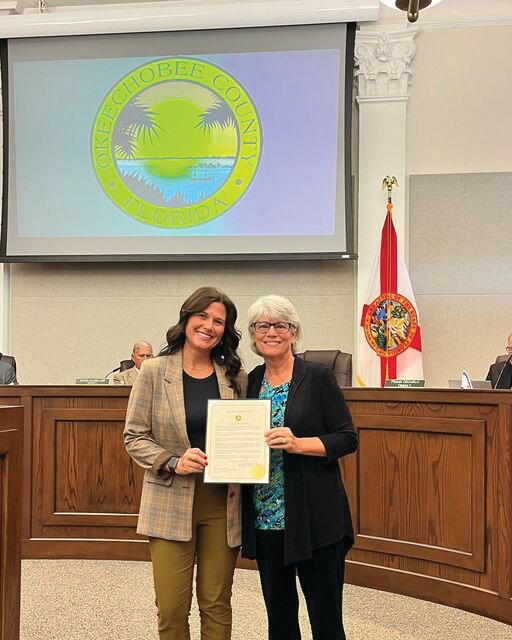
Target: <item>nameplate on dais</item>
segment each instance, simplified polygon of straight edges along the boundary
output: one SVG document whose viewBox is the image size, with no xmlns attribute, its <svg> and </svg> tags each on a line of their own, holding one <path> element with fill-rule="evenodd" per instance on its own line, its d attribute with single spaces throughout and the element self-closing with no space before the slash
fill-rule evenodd
<svg viewBox="0 0 512 640">
<path fill-rule="evenodd" d="M 111 381 L 107 378 L 77 378 L 76 380 L 76 384 L 79 385 L 108 385 Z"/>
<path fill-rule="evenodd" d="M 396 388 L 416 388 L 425 387 L 425 380 L 415 379 L 407 380 L 393 379 L 389 379 L 385 381 L 385 387 Z"/>
</svg>

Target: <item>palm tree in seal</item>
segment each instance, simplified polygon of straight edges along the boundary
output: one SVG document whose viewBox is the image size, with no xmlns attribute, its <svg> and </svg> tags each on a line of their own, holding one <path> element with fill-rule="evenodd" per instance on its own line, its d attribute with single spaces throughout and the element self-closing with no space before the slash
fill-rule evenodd
<svg viewBox="0 0 512 640">
<path fill-rule="evenodd" d="M 157 115 L 148 107 L 138 102 L 137 98 L 133 98 L 124 108 L 118 117 L 112 137 L 113 149 L 116 159 L 127 160 L 134 159 L 138 146 L 138 142 L 141 136 L 144 143 L 148 140 L 152 142 L 153 137 L 159 138 L 159 130 L 163 132 L 163 127 L 154 121 Z"/>
<path fill-rule="evenodd" d="M 206 108 L 199 118 L 200 120 L 196 126 L 196 128 L 200 128 L 209 132 L 215 128 L 222 129 L 226 129 L 230 126 L 236 126 L 232 111 L 225 101 L 215 95 L 214 101 L 212 105 Z"/>
</svg>

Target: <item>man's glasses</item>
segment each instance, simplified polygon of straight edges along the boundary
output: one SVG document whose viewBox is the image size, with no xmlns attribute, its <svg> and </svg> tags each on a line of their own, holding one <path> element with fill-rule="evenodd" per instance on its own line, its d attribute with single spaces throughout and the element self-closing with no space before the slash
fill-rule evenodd
<svg viewBox="0 0 512 640">
<path fill-rule="evenodd" d="M 251 325 L 256 333 L 263 334 L 267 333 L 273 326 L 275 330 L 278 334 L 283 334 L 289 332 L 292 328 L 295 329 L 296 327 L 292 323 L 284 322 L 278 322 L 272 323 L 266 322 L 260 321 L 262 322 L 255 322 Z"/>
</svg>

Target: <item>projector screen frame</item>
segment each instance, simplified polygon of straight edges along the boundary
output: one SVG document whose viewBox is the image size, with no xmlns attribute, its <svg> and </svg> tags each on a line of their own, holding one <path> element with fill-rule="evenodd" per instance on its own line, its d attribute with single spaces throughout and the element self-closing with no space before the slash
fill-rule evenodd
<svg viewBox="0 0 512 640">
<path fill-rule="evenodd" d="M 8 39 L 0 39 L 0 53 L 2 88 L 3 124 L 4 143 L 3 148 L 3 174 L 2 221 L 0 239 L 0 263 L 45 262 L 118 262 L 189 261 L 200 262 L 204 261 L 305 260 L 318 259 L 322 260 L 341 259 L 356 260 L 357 256 L 355 242 L 355 230 L 353 196 L 353 187 L 351 175 L 351 143 L 353 71 L 353 59 L 356 23 L 346 23 L 346 31 L 344 85 L 344 149 L 343 149 L 345 180 L 344 198 L 345 202 L 345 226 L 346 250 L 341 252 L 330 252 L 318 251 L 289 253 L 285 252 L 273 253 L 212 253 L 162 254 L 158 253 L 148 254 L 122 254 L 44 255 L 7 255 L 8 210 L 9 194 L 9 100 L 8 89 L 9 85 L 7 51 Z"/>
<path fill-rule="evenodd" d="M 27 9 L 20 15 L 0 15 L 0 31 L 5 39 L 20 38 L 102 34 L 131 33 L 190 30 L 202 30 L 278 26 L 305 25 L 377 21 L 379 17 L 379 0 L 325 0 L 224 0 L 181 0 L 177 2 L 156 1 L 135 4 L 119 4 L 49 7 L 43 14 L 35 8 Z"/>
</svg>

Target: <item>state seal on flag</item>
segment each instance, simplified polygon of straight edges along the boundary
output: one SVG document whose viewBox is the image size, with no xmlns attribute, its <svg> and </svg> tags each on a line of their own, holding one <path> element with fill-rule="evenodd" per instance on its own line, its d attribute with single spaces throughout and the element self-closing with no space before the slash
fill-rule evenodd
<svg viewBox="0 0 512 640">
<path fill-rule="evenodd" d="M 416 311 L 413 305 L 405 296 L 395 293 L 383 293 L 369 305 L 363 318 L 365 337 L 370 347 L 381 357 L 392 357 L 403 353 L 410 345 L 413 340 L 418 328 L 418 320 Z"/>
</svg>

